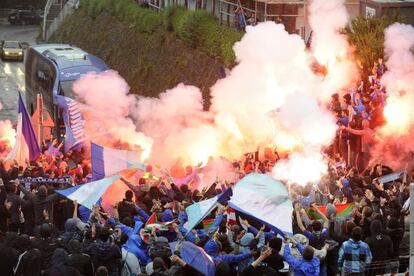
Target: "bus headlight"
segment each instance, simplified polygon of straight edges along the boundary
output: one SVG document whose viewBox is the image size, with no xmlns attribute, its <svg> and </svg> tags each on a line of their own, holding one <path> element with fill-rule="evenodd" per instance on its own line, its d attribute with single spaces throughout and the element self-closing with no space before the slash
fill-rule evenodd
<svg viewBox="0 0 414 276">
<path fill-rule="evenodd" d="M 23 53 L 24 52 L 19 52 L 18 55 L 22 55 Z"/>
<path fill-rule="evenodd" d="M 7 51 L 5 51 L 5 55 L 9 55 L 9 52 Z"/>
</svg>

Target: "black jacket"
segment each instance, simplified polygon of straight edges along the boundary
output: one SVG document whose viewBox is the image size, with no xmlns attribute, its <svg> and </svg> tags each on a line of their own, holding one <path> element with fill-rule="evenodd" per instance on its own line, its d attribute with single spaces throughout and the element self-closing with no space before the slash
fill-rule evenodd
<svg viewBox="0 0 414 276">
<path fill-rule="evenodd" d="M 43 269 L 46 269 L 51 267 L 52 259 L 53 254 L 57 248 L 63 248 L 62 244 L 59 240 L 51 238 L 39 238 L 33 242 L 33 246 L 38 249 L 39 249 L 42 255 L 42 265 Z"/>
<path fill-rule="evenodd" d="M 29 250 L 22 252 L 18 258 L 18 261 L 15 268 L 15 275 L 18 276 L 39 276 L 41 275 L 42 265 L 42 255 L 39 249 L 34 248 Z"/>
<path fill-rule="evenodd" d="M 403 229 L 401 228 L 398 228 L 394 229 L 387 229 L 385 233 L 391 238 L 393 245 L 393 255 L 394 259 L 399 259 L 400 252 L 399 247 L 400 249 L 400 243 L 403 237 L 404 233 Z"/>
<path fill-rule="evenodd" d="M 68 255 L 66 251 L 61 248 L 57 248 L 53 254 L 52 259 L 52 267 L 46 270 L 44 274 L 46 276 L 79 276 L 81 275 L 79 271 L 73 267 L 68 265 L 67 264 L 68 259 Z"/>
<path fill-rule="evenodd" d="M 33 204 L 34 214 L 35 224 L 37 225 L 41 225 L 41 224 L 46 222 L 43 215 L 43 210 L 47 210 L 49 214 L 49 218 L 52 219 L 53 217 L 53 205 L 55 201 L 60 197 L 57 193 L 49 195 L 37 193 L 39 194 L 35 195 L 34 195 L 27 191 L 24 186 L 20 185 L 20 187 L 23 192 L 27 197 L 29 201 Z"/>
<path fill-rule="evenodd" d="M 13 193 L 9 193 L 7 196 L 7 200 L 12 203 L 12 205 L 9 211 L 10 217 L 10 223 L 20 223 L 20 220 L 21 210 L 24 205 L 24 201 L 17 195 Z"/>
<path fill-rule="evenodd" d="M 73 240 L 68 243 L 66 247 L 67 247 L 69 254 L 67 264 L 79 270 L 80 273 L 84 276 L 93 276 L 94 274 L 94 269 L 91 257 L 88 255 L 84 253 L 82 253 L 82 245 L 79 241 L 75 240 Z"/>
<path fill-rule="evenodd" d="M 124 200 L 120 202 L 118 206 L 119 220 L 122 222 L 125 217 L 131 217 L 136 214 L 135 207 L 134 203 L 125 199 L 122 199 Z"/>
<path fill-rule="evenodd" d="M 262 261 L 265 263 L 270 267 L 277 271 L 278 271 L 284 267 L 283 258 L 278 252 L 272 252 L 272 254 Z"/>
<path fill-rule="evenodd" d="M 109 272 L 109 276 L 118 276 L 118 271 L 119 263 L 121 259 L 121 251 L 117 246 L 113 245 L 108 242 L 97 241 L 91 245 L 85 253 L 89 254 L 92 258 L 93 263 L 96 268 L 101 266 L 105 266 Z"/>
<path fill-rule="evenodd" d="M 372 255 L 372 262 L 383 261 L 389 260 L 393 258 L 393 245 L 392 241 L 388 235 L 382 234 L 378 234 L 376 235 L 372 235 L 365 239 L 365 242 L 369 245 Z"/>
<path fill-rule="evenodd" d="M 17 261 L 19 254 L 17 250 L 5 244 L 1 243 L 0 244 L 0 274 L 6 276 L 12 276 L 14 275 L 13 270 L 13 268 Z"/>
</svg>

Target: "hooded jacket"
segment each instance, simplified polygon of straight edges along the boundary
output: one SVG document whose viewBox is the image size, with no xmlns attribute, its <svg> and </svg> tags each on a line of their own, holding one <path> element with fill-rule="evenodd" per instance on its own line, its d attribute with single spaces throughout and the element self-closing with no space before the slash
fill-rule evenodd
<svg viewBox="0 0 414 276">
<path fill-rule="evenodd" d="M 382 234 L 382 226 L 380 221 L 374 220 L 371 224 L 370 231 L 372 235 L 368 237 L 364 240 L 368 245 L 371 251 L 372 255 L 372 260 L 373 262 L 389 260 L 394 257 L 393 252 L 393 245 L 392 241 L 388 235 Z"/>
<path fill-rule="evenodd" d="M 57 249 L 56 249 L 52 256 L 52 266 L 50 269 L 46 270 L 45 275 L 48 276 L 79 276 L 81 275 L 78 270 L 72 267 L 67 265 L 68 258 L 68 254 L 67 253 L 64 249 L 59 248 Z"/>
<path fill-rule="evenodd" d="M 39 276 L 41 275 L 42 265 L 42 255 L 41 253 L 38 249 L 34 248 L 33 249 L 29 249 L 22 252 L 18 258 L 17 262 L 14 268 L 15 273 L 13 274 L 16 276 Z"/>
<path fill-rule="evenodd" d="M 251 243 L 254 239 L 254 237 L 252 233 L 246 233 L 240 240 L 240 247 L 239 249 L 241 254 L 246 254 L 251 253 L 250 249 L 250 245 Z M 251 256 L 251 257 L 247 259 L 240 262 L 239 261 L 238 267 L 238 271 L 240 271 L 240 272 L 247 268 L 254 260 L 253 256 Z"/>
<path fill-rule="evenodd" d="M 123 248 L 130 253 L 134 254 L 142 265 L 146 265 L 152 261 L 148 254 L 148 249 L 146 244 L 144 243 L 139 235 L 131 235 L 127 241 L 124 245 Z"/>
<path fill-rule="evenodd" d="M 13 271 L 13 267 L 16 263 L 19 256 L 19 252 L 17 250 L 10 246 L 4 243 L 0 243 L 0 269 L 1 275 L 8 276 L 12 276 L 14 275 Z"/>
<path fill-rule="evenodd" d="M 94 270 L 92 261 L 90 256 L 86 254 L 82 253 L 82 245 L 79 241 L 75 240 L 71 240 L 66 246 L 69 252 L 68 260 L 67 264 L 79 270 L 80 273 L 84 276 L 93 276 L 94 274 Z"/>
<path fill-rule="evenodd" d="M 65 245 L 69 243 L 72 240 L 76 240 L 81 241 L 81 236 L 78 232 L 77 224 L 77 220 L 73 218 L 69 218 L 71 219 L 66 220 L 64 227 L 65 228 L 65 232 L 63 233 L 61 237 L 62 241 Z"/>
<path fill-rule="evenodd" d="M 110 276 L 118 276 L 118 263 L 121 258 L 121 251 L 117 246 L 113 245 L 109 242 L 104 242 L 99 240 L 92 244 L 89 249 L 86 253 L 90 255 L 93 261 L 94 267 L 105 266 L 108 270 Z"/>
<path fill-rule="evenodd" d="M 365 242 L 359 241 L 355 241 L 351 238 L 343 243 L 339 251 L 338 264 L 339 269 L 341 269 L 343 273 L 361 273 L 365 272 L 366 267 L 371 263 L 372 259 L 371 252 L 369 246 Z"/>
<path fill-rule="evenodd" d="M 303 259 L 298 259 L 291 255 L 290 248 L 287 244 L 284 247 L 284 256 L 283 256 L 286 262 L 293 268 L 295 276 L 319 276 L 320 270 L 320 262 L 318 258 L 314 256 L 312 260 L 308 261 Z M 304 248 L 302 244 L 298 243 L 297 248 L 302 255 L 303 253 Z"/>
<path fill-rule="evenodd" d="M 20 185 L 20 188 L 30 201 L 32 202 L 34 210 L 35 223 L 36 225 L 40 225 L 45 222 L 46 222 L 43 215 L 43 210 L 47 210 L 49 214 L 49 218 L 52 219 L 53 217 L 53 204 L 59 197 L 60 196 L 56 193 L 48 196 L 48 192 L 42 185 L 39 189 L 37 195 L 34 195 L 28 191 L 26 189 L 23 185 Z"/>
</svg>

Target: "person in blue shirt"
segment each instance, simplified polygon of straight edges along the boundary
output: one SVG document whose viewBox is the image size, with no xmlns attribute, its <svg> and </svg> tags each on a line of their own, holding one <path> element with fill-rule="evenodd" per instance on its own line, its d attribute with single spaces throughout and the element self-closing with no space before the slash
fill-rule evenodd
<svg viewBox="0 0 414 276">
<path fill-rule="evenodd" d="M 318 258 L 314 256 L 314 249 L 310 246 L 305 247 L 301 244 L 296 242 L 295 240 L 290 238 L 285 239 L 286 242 L 290 241 L 293 245 L 297 247 L 302 256 L 302 259 L 298 259 L 293 256 L 290 251 L 290 248 L 288 243 L 285 244 L 284 249 L 284 256 L 283 256 L 285 260 L 294 271 L 294 276 L 319 276 L 320 270 L 320 262 Z"/>
<path fill-rule="evenodd" d="M 369 246 L 365 242 L 361 241 L 363 234 L 362 227 L 354 227 L 351 233 L 351 238 L 343 243 L 339 250 L 338 263 L 338 268 L 342 271 L 342 275 L 346 275 L 350 274 L 355 275 L 365 275 L 365 272 L 372 260 L 372 255 Z"/>
<path fill-rule="evenodd" d="M 317 249 L 322 249 L 325 243 L 326 238 L 327 238 L 329 233 L 328 228 L 329 222 L 326 216 L 317 208 L 315 204 L 312 204 L 312 208 L 317 212 L 324 222 L 323 225 L 320 221 L 316 220 L 312 222 L 312 231 L 307 230 L 302 221 L 302 215 L 305 211 L 298 202 L 295 206 L 296 217 L 298 225 L 303 234 L 309 239 L 309 244 L 313 247 Z"/>
</svg>

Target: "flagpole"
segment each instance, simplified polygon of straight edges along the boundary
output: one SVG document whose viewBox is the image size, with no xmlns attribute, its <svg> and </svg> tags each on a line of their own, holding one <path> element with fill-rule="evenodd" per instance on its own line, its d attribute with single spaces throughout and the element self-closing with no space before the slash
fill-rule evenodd
<svg viewBox="0 0 414 276">
<path fill-rule="evenodd" d="M 42 96 L 41 94 L 37 94 L 37 105 L 38 113 L 37 132 L 37 141 L 39 145 L 40 149 L 42 147 L 43 137 L 43 101 Z"/>
</svg>

